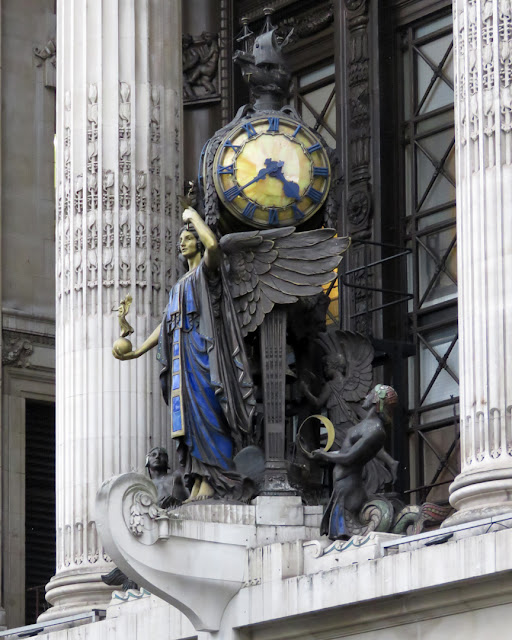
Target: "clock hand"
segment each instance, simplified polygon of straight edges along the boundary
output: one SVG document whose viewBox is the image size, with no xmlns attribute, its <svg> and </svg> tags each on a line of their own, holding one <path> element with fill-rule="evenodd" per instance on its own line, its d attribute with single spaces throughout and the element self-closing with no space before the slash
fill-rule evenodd
<svg viewBox="0 0 512 640">
<path fill-rule="evenodd" d="M 261 169 L 255 177 L 250 181 L 244 185 L 240 186 L 240 190 L 243 190 L 250 185 L 262 179 L 273 172 L 279 169 L 279 162 L 266 158 L 265 163 L 266 167 Z"/>
<path fill-rule="evenodd" d="M 282 172 L 282 162 L 276 170 L 271 173 L 272 176 L 280 180 L 283 184 L 283 191 L 285 196 L 296 199 L 299 199 L 300 192 L 299 185 L 292 181 L 287 180 Z"/>
</svg>

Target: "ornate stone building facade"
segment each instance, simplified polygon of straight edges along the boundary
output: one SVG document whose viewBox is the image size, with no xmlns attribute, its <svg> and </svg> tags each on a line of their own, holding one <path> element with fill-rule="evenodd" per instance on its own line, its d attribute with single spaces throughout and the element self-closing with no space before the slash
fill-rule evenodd
<svg viewBox="0 0 512 640">
<path fill-rule="evenodd" d="M 32 622 L 38 573 L 29 573 L 46 547 L 29 556 L 48 496 L 37 494 L 37 469 L 48 475 L 30 442 L 56 441 L 56 571 L 46 590 L 54 607 L 40 616 L 41 623 L 98 608 L 107 610 L 107 620 L 86 627 L 40 637 L 141 638 L 149 633 L 168 639 L 330 638 L 483 637 L 510 628 L 512 592 L 508 546 L 511 535 L 512 430 L 511 371 L 506 358 L 512 330 L 511 294 L 512 226 L 508 212 L 512 199 L 512 8 L 507 0 L 300 0 L 201 0 L 101 1 L 2 0 L 2 365 L 2 600 L 7 627 Z M 282 37 L 291 33 L 287 50 L 293 73 L 292 105 L 338 153 L 339 233 L 352 236 L 352 248 L 330 293 L 329 321 L 369 336 L 376 350 L 375 375 L 396 387 L 401 401 L 389 447 L 402 466 L 396 486 L 414 501 L 450 502 L 455 509 L 444 535 L 365 540 L 360 549 L 304 543 L 298 534 L 315 523 L 316 512 L 303 510 L 301 522 L 282 520 L 283 534 L 250 550 L 243 585 L 226 609 L 220 631 L 199 630 L 176 608 L 146 593 L 113 596 L 99 576 L 112 568 L 95 528 L 94 498 L 103 479 L 143 467 L 145 450 L 168 441 L 166 418 L 160 402 L 156 366 L 149 360 L 122 371 L 109 353 L 116 334 L 115 310 L 125 293 L 132 293 L 136 344 L 159 323 L 169 286 L 177 275 L 173 249 L 180 224 L 178 197 L 186 180 L 195 180 L 203 143 L 247 101 L 246 89 L 231 69 L 231 54 L 261 29 L 269 9 Z M 233 523 L 233 514 L 221 513 L 215 523 Z M 56 399 L 56 431 L 50 415 Z"/>
</svg>

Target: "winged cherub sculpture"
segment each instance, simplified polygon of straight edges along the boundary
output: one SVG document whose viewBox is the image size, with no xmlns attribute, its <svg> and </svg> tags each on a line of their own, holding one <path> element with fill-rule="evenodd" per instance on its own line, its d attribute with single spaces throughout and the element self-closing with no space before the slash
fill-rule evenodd
<svg viewBox="0 0 512 640">
<path fill-rule="evenodd" d="M 256 402 L 243 339 L 249 332 L 257 329 L 274 306 L 296 302 L 299 297 L 316 294 L 335 277 L 334 271 L 349 243 L 348 238 L 335 238 L 335 230 L 324 229 L 297 233 L 293 227 L 228 234 L 218 242 L 215 235 L 195 210 L 189 207 L 183 213 L 184 228 L 180 232 L 179 250 L 188 270 L 173 286 L 162 322 L 139 348 L 124 354 L 113 348 L 113 355 L 120 360 L 136 358 L 157 346 L 157 359 L 162 363 L 161 378 L 163 395 L 171 416 L 171 436 L 179 440 L 178 451 L 187 484 L 191 490 L 190 500 L 221 498 L 249 500 L 255 492 L 252 482 L 237 471 L 233 462 L 235 450 L 241 448 L 243 432 L 250 433 Z"/>
</svg>

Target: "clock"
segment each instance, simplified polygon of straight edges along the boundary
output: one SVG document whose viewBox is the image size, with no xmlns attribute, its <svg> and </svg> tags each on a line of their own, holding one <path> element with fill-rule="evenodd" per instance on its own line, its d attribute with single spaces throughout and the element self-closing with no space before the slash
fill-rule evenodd
<svg viewBox="0 0 512 640">
<path fill-rule="evenodd" d="M 214 185 L 225 208 L 236 218 L 252 228 L 264 228 L 299 225 L 312 217 L 323 204 L 328 194 L 331 176 L 330 162 L 321 139 L 304 124 L 290 117 L 275 112 L 269 116 L 257 116 L 236 126 L 223 138 L 214 157 L 213 170 Z"/>
</svg>

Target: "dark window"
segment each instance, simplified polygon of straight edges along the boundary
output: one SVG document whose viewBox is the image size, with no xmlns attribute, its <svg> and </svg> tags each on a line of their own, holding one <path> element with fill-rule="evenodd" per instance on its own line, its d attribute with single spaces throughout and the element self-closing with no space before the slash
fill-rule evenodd
<svg viewBox="0 0 512 640">
<path fill-rule="evenodd" d="M 26 474 L 25 497 L 26 502 L 25 519 L 25 576 L 26 594 L 25 609 L 26 624 L 35 623 L 39 614 L 48 607 L 44 597 L 46 585 L 55 572 L 55 404 L 29 400 L 26 403 Z"/>
</svg>

